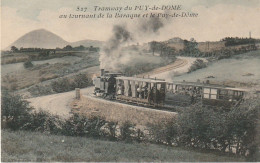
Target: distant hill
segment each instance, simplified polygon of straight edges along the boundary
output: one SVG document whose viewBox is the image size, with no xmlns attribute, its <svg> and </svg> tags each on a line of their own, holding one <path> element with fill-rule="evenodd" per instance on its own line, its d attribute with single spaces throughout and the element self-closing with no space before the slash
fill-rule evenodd
<svg viewBox="0 0 260 163">
<path fill-rule="evenodd" d="M 92 46 L 97 47 L 98 45 L 98 47 L 102 46 L 102 42 L 101 41 L 93 40 L 83 40 L 75 42 L 69 42 L 64 40 L 64 39 L 57 35 L 47 30 L 43 29 L 39 29 L 30 32 L 24 35 L 17 40 L 5 49 L 8 50 L 10 50 L 11 46 L 14 46 L 18 48 L 24 47 L 22 48 L 55 48 L 57 47 L 62 48 L 66 46 L 66 45 L 70 45 L 73 46 L 73 47 L 82 45 L 86 47 Z"/>
</svg>

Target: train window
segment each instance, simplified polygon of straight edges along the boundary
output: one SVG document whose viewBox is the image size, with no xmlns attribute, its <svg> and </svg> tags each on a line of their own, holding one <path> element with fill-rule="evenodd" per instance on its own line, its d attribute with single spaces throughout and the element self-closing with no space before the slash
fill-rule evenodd
<svg viewBox="0 0 260 163">
<path fill-rule="evenodd" d="M 217 94 L 217 89 L 211 89 L 211 94 Z"/>
<path fill-rule="evenodd" d="M 210 92 L 211 96 L 210 94 L 210 99 L 217 99 L 217 89 L 211 89 Z"/>
<path fill-rule="evenodd" d="M 171 84 L 167 84 L 167 91 L 172 92 L 173 88 L 173 85 Z"/>
<path fill-rule="evenodd" d="M 243 92 L 239 91 L 235 91 L 234 94 L 235 99 L 236 98 L 240 98 L 243 97 Z"/>
<path fill-rule="evenodd" d="M 208 88 L 204 88 L 204 97 L 203 95 L 204 98 L 213 99 L 217 99 L 217 89 Z"/>
<path fill-rule="evenodd" d="M 212 93 L 210 98 L 213 99 L 217 99 L 217 96 L 216 95 L 212 95 Z"/>
<path fill-rule="evenodd" d="M 161 86 L 162 85 L 158 83 L 157 86 L 157 90 L 160 90 Z"/>
<path fill-rule="evenodd" d="M 227 93 L 228 95 L 228 91 L 224 89 L 219 89 L 219 99 L 227 99 L 228 98 Z"/>
<path fill-rule="evenodd" d="M 176 85 L 172 85 L 172 93 L 175 93 L 176 91 Z"/>
<path fill-rule="evenodd" d="M 233 92 L 235 91 L 229 90 L 228 91 L 228 95 L 233 95 Z"/>
<path fill-rule="evenodd" d="M 204 94 L 204 96 L 202 97 L 209 99 L 209 94 Z"/>
<path fill-rule="evenodd" d="M 210 94 L 208 93 L 210 93 L 210 89 L 208 88 L 204 88 L 204 93 Z"/>
<path fill-rule="evenodd" d="M 159 89 L 165 90 L 166 86 L 165 84 L 161 84 L 161 88 Z"/>
<path fill-rule="evenodd" d="M 124 94 L 125 96 L 129 96 L 129 88 L 130 82 L 127 80 L 125 80 L 124 83 Z"/>
<path fill-rule="evenodd" d="M 219 92 L 220 95 L 227 95 L 228 94 L 227 90 L 224 90 L 220 89 Z"/>
</svg>

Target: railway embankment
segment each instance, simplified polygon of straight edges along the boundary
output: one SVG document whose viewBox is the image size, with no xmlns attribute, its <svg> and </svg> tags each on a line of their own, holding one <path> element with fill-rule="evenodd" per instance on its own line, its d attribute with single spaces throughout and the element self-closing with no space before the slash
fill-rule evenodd
<svg viewBox="0 0 260 163">
<path fill-rule="evenodd" d="M 145 126 L 149 124 L 154 124 L 164 122 L 166 122 L 171 119 L 176 117 L 177 113 L 176 112 L 172 112 L 160 110 L 152 109 L 144 107 L 131 105 L 103 99 L 91 96 L 92 95 L 81 95 L 81 96 L 80 100 L 74 100 L 72 103 L 72 112 L 82 113 L 83 114 L 89 117 L 94 116 L 99 116 L 104 118 L 108 121 L 111 121 L 121 123 L 128 121 L 134 124 L 138 125 Z"/>
</svg>

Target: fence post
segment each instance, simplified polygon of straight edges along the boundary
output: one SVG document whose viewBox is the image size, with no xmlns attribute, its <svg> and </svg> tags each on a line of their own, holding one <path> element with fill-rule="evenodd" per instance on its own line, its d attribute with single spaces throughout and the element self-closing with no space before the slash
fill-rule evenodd
<svg viewBox="0 0 260 163">
<path fill-rule="evenodd" d="M 75 88 L 76 94 L 76 99 L 79 100 L 80 98 L 80 88 Z"/>
</svg>

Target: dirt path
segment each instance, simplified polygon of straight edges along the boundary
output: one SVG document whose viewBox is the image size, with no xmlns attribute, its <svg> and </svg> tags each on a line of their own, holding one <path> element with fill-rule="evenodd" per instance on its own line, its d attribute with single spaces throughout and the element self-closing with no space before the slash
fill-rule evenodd
<svg viewBox="0 0 260 163">
<path fill-rule="evenodd" d="M 44 96 L 33 98 L 27 99 L 30 103 L 31 106 L 38 110 L 40 109 L 45 110 L 53 114 L 57 114 L 58 115 L 66 118 L 67 117 L 70 115 L 71 107 L 70 109 L 70 104 L 75 98 L 75 91 L 72 91 L 68 92 L 56 94 Z M 93 87 L 88 87 L 90 88 L 81 89 L 81 93 L 84 94 L 91 94 L 89 93 L 93 92 Z"/>
</svg>

